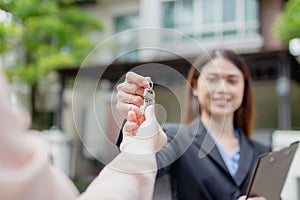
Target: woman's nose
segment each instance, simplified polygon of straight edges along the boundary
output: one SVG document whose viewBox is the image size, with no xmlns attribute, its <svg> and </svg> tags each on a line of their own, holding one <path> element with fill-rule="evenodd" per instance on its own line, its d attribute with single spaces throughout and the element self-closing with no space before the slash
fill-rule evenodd
<svg viewBox="0 0 300 200">
<path fill-rule="evenodd" d="M 215 92 L 222 93 L 226 93 L 224 94 L 228 93 L 229 89 L 227 84 L 226 81 L 225 81 L 221 79 L 220 79 L 216 85 L 215 86 Z"/>
</svg>

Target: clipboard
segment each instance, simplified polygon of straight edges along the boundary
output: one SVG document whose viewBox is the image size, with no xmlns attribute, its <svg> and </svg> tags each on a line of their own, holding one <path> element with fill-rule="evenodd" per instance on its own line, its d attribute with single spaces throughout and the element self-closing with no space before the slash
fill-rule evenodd
<svg viewBox="0 0 300 200">
<path fill-rule="evenodd" d="M 290 167 L 299 144 L 299 141 L 293 143 L 288 147 L 277 151 L 264 154 L 259 157 L 254 170 L 248 186 L 246 194 L 247 198 L 252 197 L 260 196 L 265 198 L 269 200 L 281 200 L 280 195 L 288 173 Z"/>
</svg>

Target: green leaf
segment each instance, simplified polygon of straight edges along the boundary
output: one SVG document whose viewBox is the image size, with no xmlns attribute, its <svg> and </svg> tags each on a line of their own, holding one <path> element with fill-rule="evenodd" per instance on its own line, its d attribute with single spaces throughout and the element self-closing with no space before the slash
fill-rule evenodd
<svg viewBox="0 0 300 200">
<path fill-rule="evenodd" d="M 274 36 L 280 39 L 286 44 L 288 44 L 291 39 L 296 38 L 300 38 L 300 0 L 290 0 L 284 5 L 284 9 L 283 12 L 278 15 L 273 25 L 272 30 Z"/>
</svg>

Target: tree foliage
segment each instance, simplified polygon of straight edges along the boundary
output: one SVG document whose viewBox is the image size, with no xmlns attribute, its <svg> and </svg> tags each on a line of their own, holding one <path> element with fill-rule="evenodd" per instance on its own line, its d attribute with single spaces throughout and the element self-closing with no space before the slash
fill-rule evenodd
<svg viewBox="0 0 300 200">
<path fill-rule="evenodd" d="M 11 16 L 9 21 L 0 22 L 0 54 L 6 55 L 9 54 L 17 55 L 13 62 L 5 70 L 8 76 L 12 80 L 16 80 L 31 86 L 30 104 L 33 124 L 32 126 L 39 129 L 44 128 L 44 123 L 40 115 L 44 110 L 38 110 L 36 102 L 38 97 L 39 85 L 44 85 L 52 76 L 56 69 L 70 67 L 79 67 L 81 63 L 94 46 L 88 37 L 89 33 L 102 30 L 102 26 L 99 20 L 86 13 L 83 9 L 77 6 L 75 0 L 0 0 L 0 10 L 3 16 L 3 11 Z"/>
<path fill-rule="evenodd" d="M 55 69 L 63 67 L 78 67 L 84 58 L 91 49 L 93 47 L 91 41 L 87 38 L 87 34 L 92 31 L 99 31 L 103 28 L 98 20 L 84 12 L 82 8 L 77 7 L 74 0 L 2 0 L 0 3 L 0 8 L 12 14 L 13 20 L 9 23 L 0 23 L 0 53 L 11 51 L 23 52 L 24 56 L 19 59 L 15 66 L 8 68 L 8 74 L 10 77 L 14 76 L 19 78 L 31 85 L 35 85 L 40 78 L 44 78 L 47 74 Z"/>
<path fill-rule="evenodd" d="M 290 0 L 285 3 L 284 7 L 283 12 L 278 15 L 275 22 L 273 26 L 273 31 L 274 35 L 281 39 L 285 44 L 288 44 L 291 39 L 296 38 L 300 38 L 300 0 Z"/>
</svg>

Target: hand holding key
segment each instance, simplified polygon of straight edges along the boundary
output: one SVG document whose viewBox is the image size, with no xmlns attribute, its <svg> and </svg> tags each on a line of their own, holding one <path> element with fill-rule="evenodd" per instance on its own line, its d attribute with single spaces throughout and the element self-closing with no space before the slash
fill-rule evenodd
<svg viewBox="0 0 300 200">
<path fill-rule="evenodd" d="M 141 123 L 145 121 L 145 117 L 143 113 L 141 112 L 140 108 L 144 103 L 144 92 L 145 88 L 149 88 L 150 90 L 150 86 L 149 84 L 151 80 L 150 77 L 144 77 L 133 72 L 128 72 L 126 75 L 125 81 L 117 86 L 117 96 L 116 94 L 117 102 L 117 106 L 116 104 L 117 109 L 124 117 L 132 122 L 135 122 L 138 127 Z M 134 130 L 134 124 L 132 124 Z"/>
</svg>

